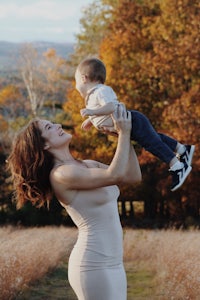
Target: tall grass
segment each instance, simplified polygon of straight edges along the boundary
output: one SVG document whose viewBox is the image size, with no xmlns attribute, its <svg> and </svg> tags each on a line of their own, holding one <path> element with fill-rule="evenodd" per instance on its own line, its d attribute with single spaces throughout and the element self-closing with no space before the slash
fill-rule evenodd
<svg viewBox="0 0 200 300">
<path fill-rule="evenodd" d="M 140 269 L 146 270 L 152 274 L 155 282 L 156 289 L 149 289 L 150 293 L 155 293 L 155 295 L 148 295 L 147 299 L 174 300 L 198 300 L 200 293 L 200 246 L 199 231 L 186 231 L 166 230 L 156 231 L 124 229 L 124 256 L 125 266 L 132 266 L 135 270 Z M 55 227 L 51 227 L 24 229 L 19 229 L 11 227 L 2 227 L 0 230 L 0 300 L 7 300 L 15 299 L 16 294 L 32 281 L 40 278 L 51 269 L 57 266 L 60 260 L 67 259 L 77 235 L 77 231 L 75 228 Z"/>
<path fill-rule="evenodd" d="M 0 300 L 7 300 L 14 299 L 18 291 L 19 291 L 29 283 L 41 277 L 51 269 L 55 267 L 62 258 L 69 253 L 76 237 L 76 231 L 75 229 L 60 227 L 61 228 L 53 227 L 23 229 L 18 229 L 11 227 L 7 227 L 3 228 L 0 228 Z"/>
<path fill-rule="evenodd" d="M 124 258 L 125 262 L 130 262 L 141 267 L 149 269 L 153 273 L 155 273 L 155 278 L 157 289 L 157 291 L 155 299 L 168 300 L 200 300 L 200 244 L 199 231 L 178 231 L 174 230 L 160 231 L 137 231 L 129 229 L 125 231 L 124 238 Z"/>
</svg>

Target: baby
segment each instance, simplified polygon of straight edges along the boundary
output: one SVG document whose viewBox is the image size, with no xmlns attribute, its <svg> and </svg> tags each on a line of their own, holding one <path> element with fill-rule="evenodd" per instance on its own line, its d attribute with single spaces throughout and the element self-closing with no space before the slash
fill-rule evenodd
<svg viewBox="0 0 200 300">
<path fill-rule="evenodd" d="M 83 122 L 81 127 L 86 131 L 90 129 L 93 124 L 98 130 L 103 130 L 107 127 L 109 131 L 115 132 L 112 121 L 111 114 L 115 111 L 116 107 L 120 104 L 115 93 L 111 87 L 105 85 L 106 75 L 106 68 L 103 62 L 96 58 L 87 58 L 80 63 L 77 68 L 75 73 L 76 89 L 85 100 L 85 108 L 80 111 L 82 117 L 89 117 Z M 172 176 L 171 192 L 177 190 L 183 183 L 191 171 L 192 169 L 191 165 L 195 147 L 194 145 L 185 145 L 166 135 L 165 134 L 157 133 L 146 116 L 138 111 L 130 109 L 132 118 L 132 127 L 130 139 L 139 143 L 143 148 L 151 153 L 162 161 L 168 164 L 170 173 Z"/>
</svg>

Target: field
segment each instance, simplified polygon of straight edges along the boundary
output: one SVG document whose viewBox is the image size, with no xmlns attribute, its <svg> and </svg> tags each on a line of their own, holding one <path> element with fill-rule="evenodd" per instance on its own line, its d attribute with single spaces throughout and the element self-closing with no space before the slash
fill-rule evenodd
<svg viewBox="0 0 200 300">
<path fill-rule="evenodd" d="M 195 230 L 185 231 L 168 230 L 164 231 L 133 230 L 124 228 L 124 259 L 128 282 L 128 300 L 158 300 L 188 300 L 198 300 L 200 293 L 200 245 L 199 232 Z M 76 298 L 67 281 L 67 262 L 69 254 L 76 239 L 77 231 L 75 228 L 55 227 L 31 228 L 27 229 L 10 227 L 0 227 L 0 300 L 40 300 L 44 299 L 53 300 L 75 300 Z"/>
</svg>

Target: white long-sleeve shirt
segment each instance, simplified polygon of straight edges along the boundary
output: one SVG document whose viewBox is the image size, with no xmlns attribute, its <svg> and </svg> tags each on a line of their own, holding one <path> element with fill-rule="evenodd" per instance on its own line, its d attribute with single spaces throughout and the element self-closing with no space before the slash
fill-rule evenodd
<svg viewBox="0 0 200 300">
<path fill-rule="evenodd" d="M 85 100 L 85 104 L 87 109 L 97 109 L 108 103 L 112 102 L 116 105 L 116 109 L 119 102 L 116 95 L 116 94 L 110 86 L 107 86 L 103 84 L 97 84 L 96 86 L 89 90 Z M 89 116 L 90 120 L 95 127 L 99 130 L 103 127 L 111 127 L 114 131 L 113 123 L 112 119 L 110 115 L 103 115 L 99 116 L 95 115 L 93 116 Z"/>
</svg>

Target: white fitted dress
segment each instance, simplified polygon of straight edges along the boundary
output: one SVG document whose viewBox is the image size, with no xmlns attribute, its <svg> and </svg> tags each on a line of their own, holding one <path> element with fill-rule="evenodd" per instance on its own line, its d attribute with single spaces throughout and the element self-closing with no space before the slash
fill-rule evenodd
<svg viewBox="0 0 200 300">
<path fill-rule="evenodd" d="M 71 204 L 64 207 L 78 228 L 78 238 L 69 258 L 68 275 L 69 281 L 79 300 L 126 300 L 127 288 L 126 276 L 123 264 L 123 234 L 118 212 L 117 199 L 119 195 L 119 190 L 117 186 L 109 186 L 88 191 L 86 190 L 77 191 L 76 195 Z"/>
</svg>

